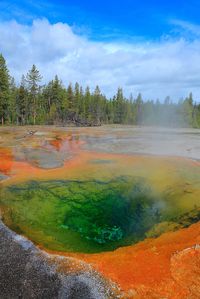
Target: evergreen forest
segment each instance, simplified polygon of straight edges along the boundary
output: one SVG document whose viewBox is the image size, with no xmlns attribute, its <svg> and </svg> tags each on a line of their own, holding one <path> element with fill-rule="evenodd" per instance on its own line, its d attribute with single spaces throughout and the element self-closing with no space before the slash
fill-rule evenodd
<svg viewBox="0 0 200 299">
<path fill-rule="evenodd" d="M 145 126 L 187 127 L 200 128 L 200 103 L 195 103 L 191 92 L 186 98 L 179 100 L 179 99 L 172 101 L 168 96 L 162 103 L 158 98 L 156 101 L 150 100 L 144 100 L 140 93 L 135 99 L 131 94 L 129 98 L 124 96 L 122 88 L 118 88 L 117 92 L 112 98 L 108 98 L 103 94 L 98 85 L 92 92 L 89 86 L 84 89 L 77 82 L 74 86 L 70 83 L 66 88 L 57 75 L 46 85 L 41 85 L 42 77 L 39 71 L 34 64 L 27 74 L 22 76 L 20 84 L 16 84 L 14 79 L 10 74 L 4 57 L 0 53 L 0 125 L 59 125 L 94 126 L 98 126 L 104 124 L 125 124 Z"/>
</svg>

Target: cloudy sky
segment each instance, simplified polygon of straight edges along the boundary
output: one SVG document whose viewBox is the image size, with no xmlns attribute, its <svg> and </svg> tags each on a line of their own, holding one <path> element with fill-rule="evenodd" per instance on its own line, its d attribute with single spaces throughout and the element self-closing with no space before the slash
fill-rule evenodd
<svg viewBox="0 0 200 299">
<path fill-rule="evenodd" d="M 28 0 L 6 1 L 2 0 L 0 4 L 0 50 L 6 59 L 11 73 L 18 83 L 22 74 L 26 74 L 34 62 L 43 76 L 44 83 L 51 79 L 57 74 L 62 80 L 64 84 L 79 82 L 84 86 L 88 85 L 93 88 L 98 84 L 103 92 L 109 96 L 113 95 L 118 86 L 122 87 L 127 97 L 131 92 L 135 97 L 140 91 L 146 99 L 163 99 L 168 95 L 175 101 L 192 91 L 196 101 L 200 101 L 200 23 L 199 18 L 200 0 L 170 0 L 166 1 L 154 0 L 120 0 L 116 1 L 112 0 L 91 1 L 81 0 Z"/>
</svg>

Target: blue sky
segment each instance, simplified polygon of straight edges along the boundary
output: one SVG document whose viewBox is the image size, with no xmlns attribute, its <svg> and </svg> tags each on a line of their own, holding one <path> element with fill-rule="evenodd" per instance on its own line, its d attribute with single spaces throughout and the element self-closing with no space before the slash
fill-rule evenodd
<svg viewBox="0 0 200 299">
<path fill-rule="evenodd" d="M 123 88 L 128 97 L 132 92 L 134 97 L 140 92 L 148 99 L 163 99 L 168 95 L 175 101 L 186 96 L 189 92 L 193 92 L 195 100 L 200 101 L 200 22 L 199 16 L 200 6 L 200 0 L 183 1 L 179 0 L 168 1 L 148 0 L 93 1 L 69 0 L 18 0 L 14 1 L 8 0 L 0 0 L 0 50 L 6 58 L 11 74 L 15 76 L 16 80 L 20 81 L 21 75 L 26 73 L 33 63 L 37 65 L 43 76 L 44 83 L 51 79 L 56 74 L 61 78 L 64 84 L 79 82 L 84 86 L 89 85 L 93 88 L 98 84 L 104 93 L 111 97 L 119 86 Z"/>
<path fill-rule="evenodd" d="M 129 39 L 157 39 L 164 35 L 176 36 L 181 34 L 178 28 L 174 28 L 173 20 L 180 20 L 195 24 L 199 24 L 200 1 L 196 0 L 185 1 L 177 0 L 161 1 L 163 0 L 120 0 L 116 1 L 112 0 L 93 1 L 79 0 L 59 0 L 55 1 L 47 0 L 43 1 L 33 0 L 18 0 L 14 1 L 10 0 L 6 1 L 2 0 L 0 4 L 1 11 L 0 14 L 0 20 L 7 20 L 14 19 L 22 23 L 30 23 L 33 19 L 46 17 L 52 23 L 63 22 L 73 26 L 78 33 L 86 34 L 92 39 L 98 40 Z"/>
</svg>

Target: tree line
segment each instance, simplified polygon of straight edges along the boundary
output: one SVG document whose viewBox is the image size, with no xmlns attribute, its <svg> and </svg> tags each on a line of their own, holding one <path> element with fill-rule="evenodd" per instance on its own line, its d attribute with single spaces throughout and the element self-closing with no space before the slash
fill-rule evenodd
<svg viewBox="0 0 200 299">
<path fill-rule="evenodd" d="M 200 127 L 200 104 L 194 103 L 192 93 L 187 97 L 175 103 L 171 101 L 168 96 L 162 104 L 159 100 L 155 101 L 150 100 L 144 101 L 140 93 L 134 100 L 132 94 L 128 99 L 124 96 L 122 88 L 118 88 L 117 93 L 111 99 L 102 94 L 98 85 L 92 93 L 89 87 L 84 90 L 77 82 L 74 87 L 71 83 L 66 88 L 57 76 L 46 85 L 41 85 L 42 76 L 34 64 L 25 76 L 23 74 L 20 84 L 16 86 L 14 78 L 10 76 L 4 57 L 0 53 L 0 124 L 3 125 L 52 125 L 68 125 L 73 123 L 79 126 L 97 126 L 103 124 L 124 124 L 137 125 L 179 127 Z"/>
</svg>

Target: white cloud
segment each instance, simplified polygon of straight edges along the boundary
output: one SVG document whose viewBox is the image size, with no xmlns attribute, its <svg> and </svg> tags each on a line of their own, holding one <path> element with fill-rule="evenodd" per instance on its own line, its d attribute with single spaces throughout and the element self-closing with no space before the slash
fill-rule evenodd
<svg viewBox="0 0 200 299">
<path fill-rule="evenodd" d="M 176 31 L 184 35 L 188 35 L 188 37 L 191 37 L 192 34 L 192 37 L 199 37 L 200 35 L 200 26 L 195 24 L 193 24 L 189 22 L 177 19 L 172 19 L 170 22 L 170 24 L 176 26 Z"/>
<path fill-rule="evenodd" d="M 105 93 L 110 96 L 115 92 L 118 86 L 123 87 L 127 96 L 131 91 L 135 96 L 139 91 L 147 98 L 159 98 L 163 99 L 166 95 L 170 95 L 175 100 L 187 95 L 192 90 L 197 101 L 200 97 L 200 39 L 197 38 L 191 41 L 181 38 L 177 40 L 169 39 L 158 42 L 124 43 L 93 42 L 86 37 L 80 36 L 74 33 L 71 27 L 64 23 L 51 24 L 45 19 L 41 20 L 35 20 L 31 26 L 18 24 L 14 21 L 0 23 L 0 50 L 6 58 L 12 75 L 13 75 L 19 80 L 22 74 L 27 72 L 34 62 L 43 76 L 45 82 L 52 79 L 56 73 L 65 84 L 78 81 L 84 86 L 89 85 L 93 88 L 97 83 Z"/>
</svg>

